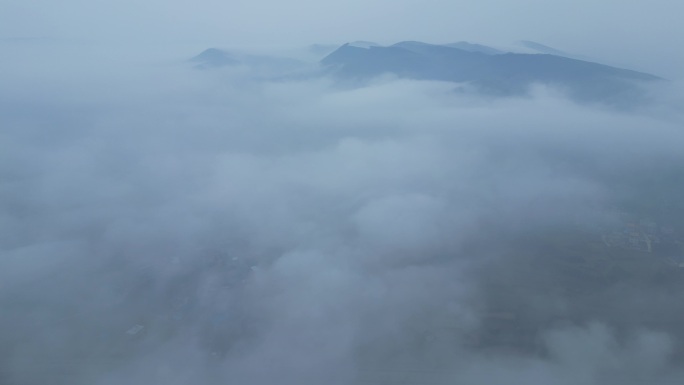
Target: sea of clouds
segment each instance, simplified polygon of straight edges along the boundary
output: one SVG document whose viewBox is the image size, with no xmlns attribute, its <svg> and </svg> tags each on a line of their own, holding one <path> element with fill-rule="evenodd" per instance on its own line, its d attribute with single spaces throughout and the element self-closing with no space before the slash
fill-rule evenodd
<svg viewBox="0 0 684 385">
<path fill-rule="evenodd" d="M 582 232 L 617 223 L 619 203 L 633 199 L 638 187 L 664 172 L 682 176 L 684 133 L 675 91 L 657 94 L 652 104 L 629 111 L 573 103 L 551 88 L 536 85 L 530 96 L 495 98 L 454 92 L 454 84 L 382 78 L 364 87 L 342 87 L 327 78 L 265 80 L 240 67 L 198 72 L 185 62 L 153 61 L 104 49 L 11 46 L 0 83 L 0 384 L 399 384 L 676 384 L 683 376 L 675 358 L 681 357 L 683 330 L 675 321 L 682 307 L 682 293 L 628 284 L 612 292 L 596 294 L 602 313 L 580 307 L 551 290 L 509 300 L 510 310 L 523 309 L 536 321 L 561 316 L 578 321 L 535 329 L 541 352 L 502 352 L 473 348 L 468 339 L 480 328 L 499 279 L 521 284 L 545 275 L 553 280 L 560 272 L 524 267 L 528 245 L 551 233 Z"/>
</svg>

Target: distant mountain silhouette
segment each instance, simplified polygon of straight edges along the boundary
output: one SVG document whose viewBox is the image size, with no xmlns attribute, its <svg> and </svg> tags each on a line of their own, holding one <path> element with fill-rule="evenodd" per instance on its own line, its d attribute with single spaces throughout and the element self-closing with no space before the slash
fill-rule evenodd
<svg viewBox="0 0 684 385">
<path fill-rule="evenodd" d="M 241 62 L 232 54 L 226 51 L 214 48 L 209 48 L 204 51 L 198 55 L 189 60 L 198 64 L 196 66 L 203 68 L 220 67 L 230 65 L 237 65 Z"/>
<path fill-rule="evenodd" d="M 646 101 L 645 85 L 662 79 L 653 75 L 563 56 L 561 51 L 534 42 L 523 42 L 528 48 L 559 54 L 531 54 L 504 52 L 487 46 L 465 42 L 437 45 L 414 41 L 403 41 L 390 46 L 382 46 L 369 42 L 360 41 L 341 45 L 320 61 L 320 68 L 313 68 L 312 64 L 289 58 L 247 54 L 212 48 L 206 50 L 190 60 L 199 70 L 230 66 L 241 66 L 248 67 L 265 78 L 276 79 L 309 79 L 323 75 L 332 77 L 346 83 L 361 84 L 377 76 L 388 74 L 410 79 L 457 82 L 457 90 L 501 96 L 523 95 L 529 92 L 530 86 L 534 84 L 545 84 L 560 88 L 575 100 L 585 102 L 600 102 L 622 107 L 628 107 Z M 333 49 L 328 46 L 314 46 L 321 51 Z"/>
<path fill-rule="evenodd" d="M 539 83 L 562 87 L 571 97 L 584 101 L 598 101 L 616 104 L 635 102 L 643 96 L 643 84 L 661 79 L 656 76 L 644 73 L 556 55 L 538 54 L 502 53 L 491 48 L 463 42 L 445 45 L 436 45 L 413 41 L 405 41 L 389 46 L 371 46 L 363 48 L 345 44 L 320 61 L 330 76 L 349 81 L 364 81 L 383 74 L 393 74 L 403 78 L 444 81 L 463 83 L 480 91 L 498 95 L 509 95 L 524 94 L 532 84 Z"/>
<path fill-rule="evenodd" d="M 257 69 L 268 70 L 283 72 L 291 71 L 300 69 L 305 63 L 294 59 L 264 55 L 247 54 L 235 52 L 214 48 L 209 48 L 198 55 L 190 59 L 190 62 L 195 63 L 195 67 L 199 69 L 207 69 L 231 66 L 245 66 Z"/>
</svg>

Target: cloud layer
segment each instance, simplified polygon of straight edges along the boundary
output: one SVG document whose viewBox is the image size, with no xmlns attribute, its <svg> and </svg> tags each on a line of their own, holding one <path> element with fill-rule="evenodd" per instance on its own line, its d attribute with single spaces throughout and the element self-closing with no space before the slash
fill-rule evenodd
<svg viewBox="0 0 684 385">
<path fill-rule="evenodd" d="M 253 81 L 243 69 L 197 72 L 178 64 L 150 66 L 121 61 L 106 67 L 64 57 L 69 64 L 35 78 L 18 70 L 1 93 L 0 147 L 0 277 L 1 287 L 0 378 L 8 383 L 129 384 L 163 383 L 338 384 L 375 383 L 552 384 L 675 383 L 681 376 L 674 362 L 682 354 L 678 284 L 619 279 L 609 285 L 589 282 L 560 285 L 567 246 L 601 243 L 601 229 L 617 225 L 620 212 L 631 208 L 676 226 L 683 159 L 681 118 L 661 105 L 629 114 L 574 104 L 542 86 L 529 98 L 491 99 L 455 94 L 451 84 L 382 79 L 364 88 L 339 88 L 328 79 L 276 82 Z M 509 345 L 485 341 L 496 322 L 519 325 L 520 342 Z M 596 291 L 591 295 L 567 294 L 567 287 Z"/>
</svg>

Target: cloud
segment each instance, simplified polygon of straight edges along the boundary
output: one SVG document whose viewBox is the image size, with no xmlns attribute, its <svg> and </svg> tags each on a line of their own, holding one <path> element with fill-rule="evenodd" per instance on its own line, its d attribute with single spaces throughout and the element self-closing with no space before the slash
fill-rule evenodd
<svg viewBox="0 0 684 385">
<path fill-rule="evenodd" d="M 451 84 L 382 79 L 364 88 L 340 88 L 327 79 L 270 82 L 253 80 L 242 71 L 194 72 L 180 65 L 150 66 L 123 59 L 111 67 L 93 68 L 73 58 L 45 78 L 31 79 L 29 70 L 2 90 L 0 99 L 10 101 L 1 118 L 0 262 L 1 304 L 10 316 L 0 321 L 0 375 L 19 383 L 224 383 L 356 383 L 428 378 L 431 383 L 618 383 L 637 383 L 648 378 L 667 383 L 679 375 L 670 361 L 681 352 L 681 330 L 674 322 L 678 313 L 672 292 L 654 283 L 620 281 L 605 287 L 593 282 L 563 285 L 567 237 L 601 243 L 599 227 L 615 225 L 620 211 L 644 201 L 674 202 L 679 185 L 668 176 L 681 174 L 681 118 L 663 107 L 636 113 L 621 113 L 573 103 L 542 87 L 529 98 L 491 99 L 453 93 Z M 489 351 L 488 337 L 499 322 L 504 330 L 519 321 L 519 336 L 529 336 L 531 347 L 507 352 Z M 585 297 L 562 292 L 577 287 L 598 285 L 593 296 Z M 675 220 L 657 211 L 658 220 Z"/>
</svg>

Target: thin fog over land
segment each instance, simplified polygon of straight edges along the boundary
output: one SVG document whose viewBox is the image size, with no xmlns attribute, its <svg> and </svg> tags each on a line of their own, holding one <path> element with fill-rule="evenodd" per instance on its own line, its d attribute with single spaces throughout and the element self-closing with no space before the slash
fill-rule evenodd
<svg viewBox="0 0 684 385">
<path fill-rule="evenodd" d="M 292 61 L 265 62 L 199 69 L 190 59 L 200 51 L 147 56 L 116 51 L 7 43 L 0 103 L 0 384 L 379 384 L 679 384 L 683 379 L 684 315 L 684 120 L 679 109 L 682 89 L 675 81 L 649 85 L 639 104 L 618 105 L 574 100 L 563 88 L 534 83 L 525 93 L 504 95 L 465 91 L 453 82 L 411 79 L 387 74 L 353 85 L 305 66 L 294 75 L 284 76 L 273 67 L 296 66 Z"/>
</svg>

